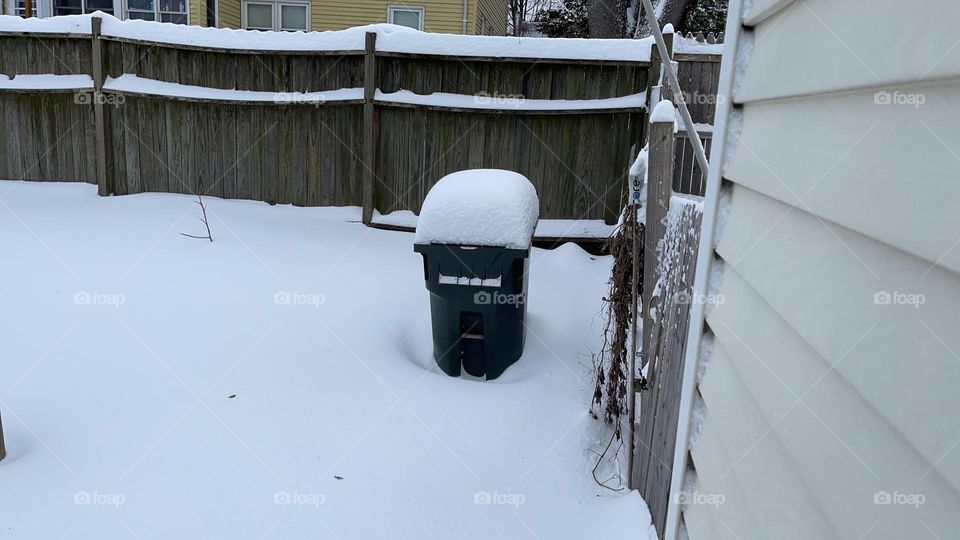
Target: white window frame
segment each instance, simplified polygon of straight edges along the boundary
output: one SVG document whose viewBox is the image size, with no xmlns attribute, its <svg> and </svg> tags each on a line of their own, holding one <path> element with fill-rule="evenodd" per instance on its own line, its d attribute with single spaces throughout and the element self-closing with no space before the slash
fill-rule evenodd
<svg viewBox="0 0 960 540">
<path fill-rule="evenodd" d="M 56 9 L 54 6 L 54 0 L 43 0 L 40 4 L 42 8 L 45 3 L 47 8 L 46 8 L 47 16 L 56 16 Z M 87 14 L 92 13 L 97 10 L 87 10 L 87 4 L 89 0 L 80 0 L 81 6 L 81 10 L 80 14 Z M 113 7 L 113 15 L 115 16 L 121 12 L 117 11 L 118 4 L 122 4 L 122 0 L 119 2 L 116 0 L 112 1 Z M 41 13 L 46 10 L 41 8 Z M 18 0 L 12 0 L 15 2 Z"/>
<path fill-rule="evenodd" d="M 419 18 L 419 26 L 418 30 L 423 31 L 425 22 L 425 9 L 423 6 L 405 5 L 402 4 L 398 5 L 387 5 L 387 22 L 391 24 L 395 24 L 393 21 L 393 16 L 396 11 L 414 11 L 418 12 Z"/>
<path fill-rule="evenodd" d="M 33 3 L 33 10 L 37 18 L 44 18 L 52 16 L 52 0 L 35 0 Z M 6 8 L 4 12 L 5 14 L 21 16 L 17 14 L 17 0 L 6 0 L 5 4 Z"/>
<path fill-rule="evenodd" d="M 249 1 L 243 0 L 241 7 L 241 28 L 245 30 L 265 30 L 261 28 L 250 28 L 248 24 L 248 5 L 252 4 L 257 5 L 266 5 L 271 6 L 271 28 L 267 30 L 273 30 L 278 26 L 277 15 L 277 3 L 267 0 L 259 1 Z"/>
<path fill-rule="evenodd" d="M 120 13 L 116 8 L 118 3 L 122 6 L 122 19 L 127 20 L 129 17 L 128 0 L 114 0 L 115 10 L 115 14 Z M 161 22 L 160 0 L 154 0 L 154 8 L 153 10 L 155 22 Z M 186 22 L 182 24 L 187 26 L 191 25 L 190 18 L 191 0 L 185 0 L 185 10 Z M 146 12 L 146 10 L 141 10 L 135 9 L 134 12 Z M 182 13 L 180 12 L 162 12 L 165 13 Z M 206 15 L 204 12 L 204 20 L 206 19 Z"/>
<path fill-rule="evenodd" d="M 53 0 L 34 0 L 34 10 L 38 18 L 45 18 L 54 16 Z M 113 14 L 119 18 L 124 12 L 125 4 L 125 0 L 113 0 Z M 6 9 L 4 13 L 15 16 L 17 0 L 5 0 Z M 82 3 L 86 5 L 86 0 Z"/>
<path fill-rule="evenodd" d="M 311 5 L 309 1 L 295 0 L 243 0 L 241 3 L 241 29 L 249 29 L 247 18 L 247 8 L 248 4 L 270 5 L 272 9 L 272 31 L 310 31 L 312 27 L 311 14 Z M 306 10 L 306 28 L 302 29 L 282 29 L 281 6 L 304 6 Z M 252 30 L 264 30 L 259 27 Z"/>
</svg>

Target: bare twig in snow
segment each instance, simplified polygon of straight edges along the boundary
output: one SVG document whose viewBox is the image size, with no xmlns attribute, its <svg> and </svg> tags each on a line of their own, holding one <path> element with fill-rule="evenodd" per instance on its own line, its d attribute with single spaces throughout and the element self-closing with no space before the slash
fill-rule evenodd
<svg viewBox="0 0 960 540">
<path fill-rule="evenodd" d="M 196 203 L 201 207 L 202 217 L 198 219 L 206 226 L 207 236 L 199 236 L 183 233 L 179 233 L 186 237 L 200 239 L 207 239 L 211 242 L 213 242 L 212 235 L 206 211 L 206 207 L 202 199 L 202 193 L 203 189 L 202 178 L 198 180 L 198 189 L 197 193 L 198 199 Z"/>
</svg>

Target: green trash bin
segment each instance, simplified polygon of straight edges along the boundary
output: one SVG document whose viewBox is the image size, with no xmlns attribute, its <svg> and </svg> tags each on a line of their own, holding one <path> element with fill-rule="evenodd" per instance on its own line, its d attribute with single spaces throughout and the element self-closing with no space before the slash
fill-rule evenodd
<svg viewBox="0 0 960 540">
<path fill-rule="evenodd" d="M 509 171 L 480 169 L 454 173 L 441 179 L 428 194 L 420 214 L 414 251 L 422 255 L 425 281 L 430 297 L 434 358 L 441 369 L 450 376 L 459 376 L 462 370 L 473 376 L 494 380 L 521 357 L 525 340 L 529 260 L 530 246 L 539 211 L 535 189 L 524 176 Z"/>
</svg>

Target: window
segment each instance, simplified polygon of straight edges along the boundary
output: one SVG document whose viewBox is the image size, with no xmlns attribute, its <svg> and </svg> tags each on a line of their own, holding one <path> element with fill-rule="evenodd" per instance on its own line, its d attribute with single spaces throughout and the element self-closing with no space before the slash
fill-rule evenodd
<svg viewBox="0 0 960 540">
<path fill-rule="evenodd" d="M 112 15 L 120 14 L 123 0 L 32 0 L 30 16 L 42 18 L 54 16 L 88 14 L 99 11 Z M 25 16 L 25 0 L 0 0 L 7 9 L 7 13 L 21 17 Z"/>
<path fill-rule="evenodd" d="M 409 27 L 418 30 L 423 30 L 424 7 L 398 6 L 388 6 L 388 23 Z"/>
<path fill-rule="evenodd" d="M 280 29 L 286 31 L 307 30 L 307 6 L 303 5 L 291 5 L 279 4 L 280 14 Z"/>
<path fill-rule="evenodd" d="M 30 12 L 35 17 L 51 17 L 50 8 L 53 7 L 53 15 L 79 15 L 100 11 L 113 15 L 113 0 L 52 0 L 51 4 L 40 0 L 33 0 Z M 14 0 L 9 3 L 11 9 L 11 13 L 22 17 L 26 15 L 26 6 L 24 0 Z"/>
<path fill-rule="evenodd" d="M 249 1 L 244 4 L 244 28 L 254 30 L 293 31 L 306 31 L 309 27 L 309 4 L 300 2 L 283 2 Z"/>
<path fill-rule="evenodd" d="M 246 8 L 247 21 L 244 26 L 248 29 L 259 30 L 273 30 L 273 5 L 269 4 L 248 2 Z"/>
<path fill-rule="evenodd" d="M 27 17 L 27 8 L 26 3 L 22 0 L 14 0 L 13 5 L 13 14 L 22 17 Z M 31 15 L 35 17 L 37 16 L 37 7 L 35 4 L 30 11 L 32 11 Z"/>
<path fill-rule="evenodd" d="M 187 24 L 187 0 L 126 0 L 127 14 L 127 19 L 134 19 L 154 21 L 182 24 Z M 75 0 L 54 0 L 57 1 L 77 1 Z M 97 0 L 83 0 L 88 2 Z"/>
<path fill-rule="evenodd" d="M 208 27 L 218 27 L 217 6 L 217 0 L 207 0 L 207 4 L 206 17 Z"/>
</svg>

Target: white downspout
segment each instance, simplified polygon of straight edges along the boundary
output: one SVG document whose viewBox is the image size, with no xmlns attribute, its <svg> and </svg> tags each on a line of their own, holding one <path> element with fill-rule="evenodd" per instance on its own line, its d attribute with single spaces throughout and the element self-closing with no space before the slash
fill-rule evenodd
<svg viewBox="0 0 960 540">
<path fill-rule="evenodd" d="M 462 30 L 462 34 L 467 35 L 468 16 L 468 12 L 469 0 L 463 0 L 463 7 Z"/>
<path fill-rule="evenodd" d="M 718 90 L 719 103 L 717 107 L 714 143 L 711 149 L 711 156 L 705 195 L 704 210 L 693 292 L 694 299 L 707 293 L 714 250 L 714 235 L 724 160 L 724 148 L 727 143 L 727 125 L 732 109 L 732 91 L 738 44 L 742 26 L 742 0 L 730 0 L 724 37 L 725 41 Z M 705 302 L 692 302 L 681 386 L 681 396 L 678 415 L 678 425 L 667 515 L 663 535 L 664 540 L 675 540 L 679 539 L 680 505 L 676 496 L 682 492 L 687 463 L 691 415 L 705 318 Z"/>
</svg>

